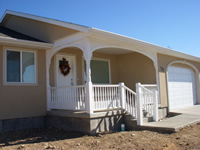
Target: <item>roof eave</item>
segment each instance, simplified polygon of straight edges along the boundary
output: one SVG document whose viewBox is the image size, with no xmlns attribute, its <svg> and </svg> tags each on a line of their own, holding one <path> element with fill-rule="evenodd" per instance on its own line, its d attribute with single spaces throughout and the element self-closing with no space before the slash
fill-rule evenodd
<svg viewBox="0 0 200 150">
<path fill-rule="evenodd" d="M 94 28 L 90 28 L 90 32 L 94 34 L 95 34 L 108 37 L 112 39 L 114 39 L 131 44 L 131 43 L 134 44 L 140 45 L 142 46 L 149 47 L 153 48 L 156 53 L 164 54 L 166 55 L 178 57 L 185 59 L 193 60 L 196 61 L 200 62 L 200 58 L 198 57 L 187 54 L 177 51 L 167 48 L 157 45 L 146 42 L 132 38 L 118 34 L 117 34 L 110 32 Z"/>
<path fill-rule="evenodd" d="M 71 23 L 57 20 L 44 17 L 34 15 L 18 12 L 7 10 L 6 10 L 0 21 L 0 25 L 6 17 L 8 15 L 12 15 L 22 17 L 24 18 L 31 19 L 47 23 L 59 26 L 68 28 L 83 32 L 87 32 L 89 31 L 89 27 L 81 25 Z"/>
</svg>

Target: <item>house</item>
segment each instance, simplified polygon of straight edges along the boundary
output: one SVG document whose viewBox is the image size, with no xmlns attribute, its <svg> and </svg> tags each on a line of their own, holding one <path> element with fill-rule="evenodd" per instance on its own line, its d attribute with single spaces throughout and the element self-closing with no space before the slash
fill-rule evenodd
<svg viewBox="0 0 200 150">
<path fill-rule="evenodd" d="M 143 125 L 143 113 L 145 112 L 153 116 L 154 122 L 164 117 L 173 109 L 200 104 L 200 58 L 148 43 L 124 36 L 88 27 L 37 16 L 7 10 L 2 17 L 0 23 L 0 112 L 0 133 L 4 132 L 49 126 L 63 129 L 93 133 L 110 130 L 119 130 L 122 123 L 126 124 L 124 112 L 137 119 L 137 125 Z"/>
</svg>

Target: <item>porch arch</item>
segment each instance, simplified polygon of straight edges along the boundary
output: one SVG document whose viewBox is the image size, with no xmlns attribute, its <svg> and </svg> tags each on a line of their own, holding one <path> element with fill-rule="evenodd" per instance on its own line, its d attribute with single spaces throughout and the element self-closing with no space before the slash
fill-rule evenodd
<svg viewBox="0 0 200 150">
<path fill-rule="evenodd" d="M 125 48 L 114 46 L 99 46 L 97 47 L 92 49 L 93 57 L 98 57 L 98 56 L 93 54 L 98 53 L 99 57 L 101 52 L 102 55 L 113 55 L 117 57 L 118 57 L 118 62 L 123 63 L 121 62 L 126 63 L 123 65 L 130 68 L 126 70 L 125 70 L 129 76 L 131 76 L 131 75 L 136 79 L 132 79 L 130 78 L 132 77 L 128 77 L 126 80 L 125 75 L 123 75 L 124 77 L 120 76 L 117 83 L 122 82 L 125 82 L 131 89 L 135 90 L 135 83 L 140 82 L 144 83 L 145 84 L 156 84 L 157 86 L 158 91 L 159 89 L 158 83 L 157 66 L 157 55 L 154 53 L 150 54 L 142 51 Z M 111 70 L 111 74 L 113 73 L 113 67 L 115 68 L 119 68 L 111 61 L 110 60 Z M 118 71 L 118 73 L 116 73 L 117 71 L 114 72 L 115 75 L 114 76 L 120 74 L 124 74 L 124 69 L 121 70 L 123 70 L 122 72 Z M 144 61 L 143 60 L 148 63 L 144 63 L 141 65 L 145 67 L 143 68 L 137 67 L 136 64 L 140 67 L 140 63 Z M 131 63 L 134 63 L 133 66 L 126 61 L 125 57 L 129 57 L 128 58 Z M 113 75 L 111 75 L 112 82 L 111 83 L 117 84 L 116 83 L 115 81 L 113 82 Z M 134 73 L 134 67 L 137 71 L 139 71 Z M 137 57 L 138 55 L 140 58 L 137 59 Z M 128 82 L 128 79 L 129 78 L 130 80 L 130 82 Z M 129 52 L 130 54 L 132 56 L 129 56 Z M 147 72 L 151 74 L 148 75 Z M 148 78 L 151 78 L 149 81 Z M 135 59 L 134 60 L 134 61 L 131 60 Z M 140 73 L 141 75 L 141 76 L 139 75 Z M 116 48 L 116 52 L 115 50 Z"/>
<path fill-rule="evenodd" d="M 113 48 L 120 49 L 128 51 L 136 52 L 144 55 L 150 59 L 155 63 L 157 64 L 157 62 L 155 61 L 157 61 L 155 57 L 155 55 L 151 54 L 149 54 L 140 50 L 135 49 L 131 49 L 125 48 L 118 46 L 114 46 L 107 45 L 103 46 L 99 46 L 92 49 L 91 48 L 91 52 L 93 52 L 97 50 L 104 49 L 108 48 L 107 49 L 111 48 L 115 49 Z"/>
<path fill-rule="evenodd" d="M 65 50 L 68 49 L 72 52 L 73 51 L 69 49 L 71 48 L 75 48 L 77 50 L 81 51 L 82 54 L 78 56 L 81 56 L 81 55 L 85 58 L 83 59 L 88 59 L 88 56 L 90 53 L 89 49 L 87 49 L 88 47 L 83 44 L 84 45 L 78 44 L 65 44 L 65 45 L 53 48 L 48 51 L 47 50 L 46 56 L 46 60 L 47 64 L 46 65 L 46 77 L 47 83 L 46 81 L 47 93 L 47 110 L 51 110 L 51 102 L 50 104 L 51 96 L 51 92 L 50 87 L 51 89 L 51 84 L 54 85 L 55 85 L 55 83 L 51 83 L 50 75 L 50 71 L 51 61 L 52 60 L 54 55 L 60 51 L 64 50 L 64 53 L 69 54 L 71 54 L 65 51 Z M 82 83 L 78 83 L 78 81 L 77 82 L 78 84 L 74 86 L 74 87 L 83 88 L 85 88 L 86 92 L 84 92 L 85 101 L 84 111 L 86 108 L 86 111 L 92 113 L 92 107 L 90 107 L 91 99 L 88 95 L 89 95 L 90 91 L 88 87 L 93 87 L 87 83 Z M 84 78 L 82 75 L 82 71 L 84 70 L 80 69 L 79 71 L 80 72 L 79 74 L 77 69 L 77 71 L 76 75 L 78 75 L 76 80 L 78 80 L 78 79 L 82 82 L 81 80 L 84 80 Z M 82 56 L 79 60 L 79 62 L 83 63 L 82 62 Z M 87 68 L 89 68 L 88 65 L 89 64 L 86 64 Z M 73 86 L 68 86 L 71 87 L 72 87 L 73 89 Z M 75 61 L 79 59 L 77 57 L 77 59 Z M 82 77 L 78 77 L 78 76 L 82 76 Z M 82 65 L 79 66 L 83 67 Z M 54 79 L 54 74 L 53 77 Z M 83 89 L 82 91 L 84 91 Z M 54 65 L 53 66 L 54 68 Z"/>
<path fill-rule="evenodd" d="M 79 48 L 84 54 L 85 52 L 85 51 L 83 47 L 77 44 L 69 44 L 65 45 L 51 49 L 47 57 L 47 60 L 50 64 L 50 61 L 55 54 L 59 51 L 65 48 L 69 48 L 72 47 Z"/>
<path fill-rule="evenodd" d="M 61 61 L 61 57 L 67 58 L 70 64 L 69 64 L 71 68 L 69 76 L 73 76 L 71 77 L 72 82 L 71 80 L 72 85 L 80 85 L 84 84 L 84 79 L 82 71 L 83 71 L 83 50 L 78 47 L 76 47 L 72 45 L 70 46 L 65 46 L 61 48 L 61 47 L 52 53 L 53 55 L 50 57 L 49 58 L 50 63 L 49 64 L 47 72 L 49 77 L 49 85 L 55 87 L 53 86 L 57 86 L 57 77 L 58 75 L 56 70 L 58 70 L 57 66 L 59 65 L 58 60 L 59 58 Z M 69 86 L 71 85 L 66 85 Z"/>
</svg>

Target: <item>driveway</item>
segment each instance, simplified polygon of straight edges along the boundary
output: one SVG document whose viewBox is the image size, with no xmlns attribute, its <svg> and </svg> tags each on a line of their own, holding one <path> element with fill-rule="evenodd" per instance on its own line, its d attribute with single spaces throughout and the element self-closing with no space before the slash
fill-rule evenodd
<svg viewBox="0 0 200 150">
<path fill-rule="evenodd" d="M 200 105 L 194 105 L 192 106 L 179 109 L 172 110 L 171 112 L 176 113 L 178 113 L 187 114 L 200 116 Z"/>
<path fill-rule="evenodd" d="M 150 128 L 158 129 L 160 130 L 172 132 L 175 132 L 184 127 L 190 125 L 194 124 L 198 122 L 200 122 L 200 105 L 196 105 L 192 106 L 179 109 L 172 110 L 171 112 L 176 114 L 178 114 L 172 117 L 167 118 L 161 121 L 156 122 L 152 122 L 144 123 L 143 127 Z"/>
</svg>

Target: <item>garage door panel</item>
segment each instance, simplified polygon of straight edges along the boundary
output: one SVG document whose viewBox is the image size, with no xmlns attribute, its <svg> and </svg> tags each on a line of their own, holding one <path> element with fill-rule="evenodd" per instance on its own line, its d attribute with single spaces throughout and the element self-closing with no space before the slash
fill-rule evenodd
<svg viewBox="0 0 200 150">
<path fill-rule="evenodd" d="M 184 68 L 172 66 L 171 65 L 168 69 L 168 87 L 169 101 L 169 105 L 170 109 L 180 108 L 182 107 L 194 105 L 196 102 L 196 91 L 195 78 L 195 74 L 193 70 L 188 68 Z"/>
</svg>

